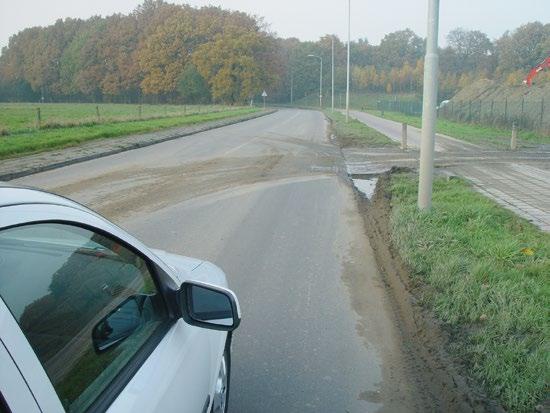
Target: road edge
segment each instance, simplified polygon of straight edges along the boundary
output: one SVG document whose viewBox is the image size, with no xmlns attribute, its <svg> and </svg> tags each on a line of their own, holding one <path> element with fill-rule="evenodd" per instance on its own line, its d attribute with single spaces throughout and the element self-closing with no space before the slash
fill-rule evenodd
<svg viewBox="0 0 550 413">
<path fill-rule="evenodd" d="M 112 155 L 169 141 L 224 127 L 255 119 L 275 113 L 279 109 L 273 109 L 266 111 L 262 111 L 248 115 L 232 118 L 228 118 L 226 122 L 223 120 L 219 123 L 206 122 L 203 127 L 199 127 L 199 129 L 174 135 L 160 137 L 158 140 L 151 140 L 128 144 L 114 149 L 110 149 L 105 151 L 52 163 L 34 167 L 24 168 L 15 172 L 0 174 L 0 181 L 8 181 L 42 172 L 56 169 L 70 165 L 109 156 Z M 120 136 L 115 138 L 106 138 L 109 139 L 119 139 L 126 136 Z M 164 129 L 165 132 L 170 129 Z M 18 159 L 16 158 L 7 158 L 10 159 Z"/>
<path fill-rule="evenodd" d="M 417 287 L 411 280 L 408 268 L 393 244 L 390 227 L 391 194 L 385 188 L 391 173 L 404 170 L 401 168 L 394 168 L 390 171 L 378 175 L 378 180 L 373 197 L 368 199 L 352 184 L 366 233 L 373 249 L 376 261 L 382 275 L 394 309 L 396 322 L 402 338 L 403 351 L 409 355 L 410 368 L 414 372 L 412 379 L 418 384 L 418 388 L 428 392 L 424 395 L 437 405 L 438 411 L 505 413 L 504 409 L 497 401 L 490 399 L 468 375 L 464 372 L 459 360 L 454 358 L 447 350 L 452 337 L 429 310 L 422 307 L 415 292 Z"/>
</svg>

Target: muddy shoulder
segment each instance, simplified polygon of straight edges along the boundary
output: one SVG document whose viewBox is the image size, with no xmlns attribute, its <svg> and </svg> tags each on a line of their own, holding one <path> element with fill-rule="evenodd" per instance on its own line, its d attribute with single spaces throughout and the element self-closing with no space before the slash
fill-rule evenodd
<svg viewBox="0 0 550 413">
<path fill-rule="evenodd" d="M 391 215 L 391 193 L 388 188 L 391 174 L 397 172 L 393 170 L 379 176 L 374 195 L 369 200 L 356 190 L 356 197 L 359 209 L 363 219 L 365 231 L 373 248 L 377 264 L 382 275 L 395 313 L 396 321 L 401 339 L 402 351 L 406 354 L 413 381 L 435 401 L 434 411 L 457 412 L 506 412 L 499 403 L 488 398 L 479 385 L 467 376 L 464 365 L 461 360 L 453 356 L 448 350 L 452 340 L 452 332 L 439 322 L 429 310 L 420 305 L 419 297 L 426 286 L 412 282 L 410 271 L 392 242 L 390 219 Z"/>
</svg>

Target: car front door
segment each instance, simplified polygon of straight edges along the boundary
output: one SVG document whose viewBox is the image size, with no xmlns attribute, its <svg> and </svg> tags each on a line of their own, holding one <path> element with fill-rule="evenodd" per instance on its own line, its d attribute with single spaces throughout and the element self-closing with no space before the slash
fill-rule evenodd
<svg viewBox="0 0 550 413">
<path fill-rule="evenodd" d="M 2 264 L 0 275 L 0 294 L 20 329 L 18 337 L 13 331 L 7 339 L 14 347 L 14 358 L 33 391 L 37 387 L 37 400 L 44 411 L 84 411 L 88 410 L 201 412 L 209 398 L 212 381 L 212 356 L 209 351 L 212 335 L 221 333 L 187 325 L 181 318 L 171 318 L 152 263 L 132 247 L 99 229 L 57 221 L 28 223 L 0 230 L 0 260 Z"/>
<path fill-rule="evenodd" d="M 41 413 L 36 401 L 7 349 L 4 345 L 0 340 L 0 413 Z M 0 306 L 0 330 L 10 328 L 4 321 L 7 317 L 11 317 L 5 306 Z"/>
</svg>

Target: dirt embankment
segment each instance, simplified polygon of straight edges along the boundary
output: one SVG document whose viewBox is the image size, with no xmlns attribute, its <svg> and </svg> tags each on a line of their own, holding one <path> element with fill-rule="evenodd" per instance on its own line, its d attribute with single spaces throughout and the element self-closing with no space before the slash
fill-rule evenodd
<svg viewBox="0 0 550 413">
<path fill-rule="evenodd" d="M 507 99 L 512 101 L 519 100 L 523 98 L 527 101 L 539 101 L 550 95 L 550 82 L 542 80 L 530 87 L 522 84 L 511 86 L 502 81 L 487 79 L 480 79 L 475 81 L 458 92 L 452 99 L 454 101 L 467 101 L 486 100 L 503 101 Z"/>
<path fill-rule="evenodd" d="M 392 244 L 390 221 L 391 209 L 391 194 L 387 188 L 391 172 L 380 176 L 375 194 L 371 201 L 357 194 L 360 210 L 364 219 L 365 229 L 375 253 L 377 263 L 387 285 L 394 307 L 398 325 L 402 338 L 403 351 L 408 355 L 413 378 L 421 389 L 425 389 L 435 403 L 433 411 L 444 412 L 505 412 L 498 403 L 488 399 L 479 388 L 462 374 L 461 361 L 453 358 L 446 350 L 451 336 L 433 316 L 430 312 L 420 306 L 417 299 L 421 286 L 412 283 L 407 267 Z"/>
</svg>

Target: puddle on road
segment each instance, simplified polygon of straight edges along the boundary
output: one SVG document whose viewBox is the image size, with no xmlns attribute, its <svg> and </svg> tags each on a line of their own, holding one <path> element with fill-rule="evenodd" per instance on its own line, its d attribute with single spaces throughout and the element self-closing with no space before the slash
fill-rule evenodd
<svg viewBox="0 0 550 413">
<path fill-rule="evenodd" d="M 374 193 L 378 179 L 377 177 L 366 179 L 352 179 L 353 183 L 357 190 L 359 190 L 367 199 L 371 199 Z"/>
</svg>

